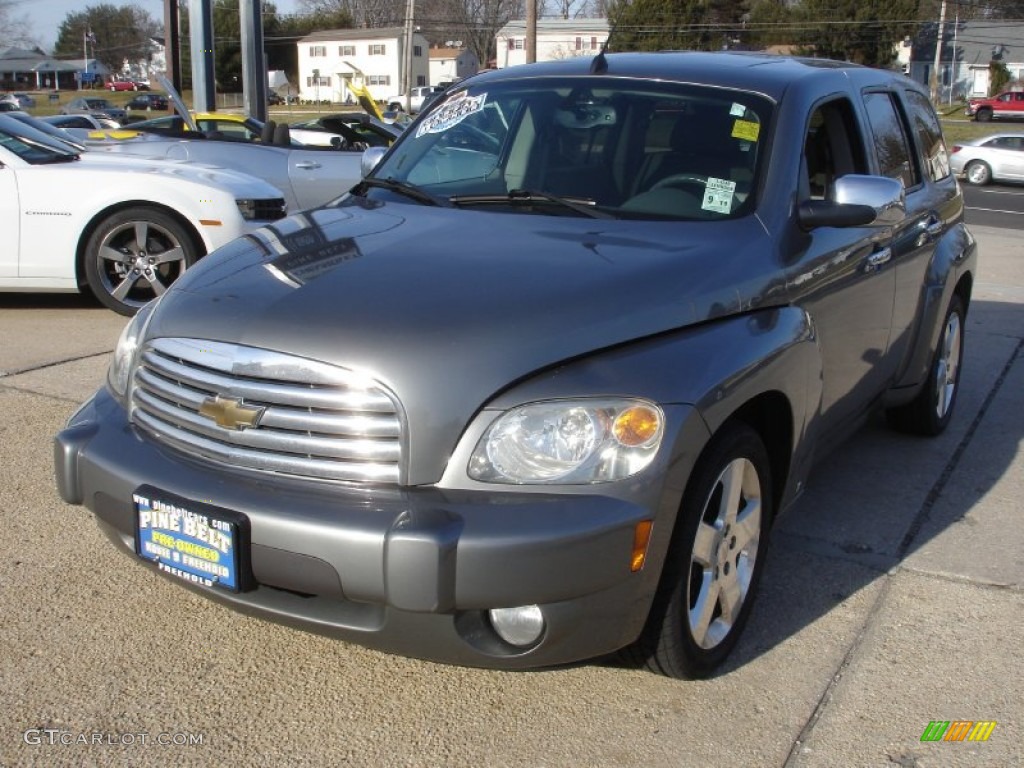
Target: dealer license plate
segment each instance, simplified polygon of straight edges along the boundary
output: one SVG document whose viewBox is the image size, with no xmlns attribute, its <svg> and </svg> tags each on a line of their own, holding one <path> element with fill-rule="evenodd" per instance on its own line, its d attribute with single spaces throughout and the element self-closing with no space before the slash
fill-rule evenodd
<svg viewBox="0 0 1024 768">
<path fill-rule="evenodd" d="M 243 515 L 204 503 L 187 500 L 144 485 L 133 494 L 136 528 L 136 553 L 143 558 L 155 562 L 160 570 L 196 584 L 240 591 L 246 587 L 248 568 L 248 522 Z"/>
</svg>

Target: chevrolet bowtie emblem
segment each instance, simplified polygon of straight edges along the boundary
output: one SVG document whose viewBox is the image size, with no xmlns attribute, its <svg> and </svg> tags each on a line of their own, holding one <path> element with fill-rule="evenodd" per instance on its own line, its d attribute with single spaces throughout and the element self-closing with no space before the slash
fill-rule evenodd
<svg viewBox="0 0 1024 768">
<path fill-rule="evenodd" d="M 265 409 L 264 407 L 252 407 L 243 405 L 242 399 L 218 396 L 204 399 L 199 409 L 199 414 L 215 421 L 220 427 L 239 431 L 256 426 Z"/>
</svg>

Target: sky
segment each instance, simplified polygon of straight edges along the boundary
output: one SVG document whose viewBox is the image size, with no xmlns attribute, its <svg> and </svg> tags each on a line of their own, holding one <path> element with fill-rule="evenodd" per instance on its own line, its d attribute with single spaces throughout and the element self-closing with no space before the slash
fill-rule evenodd
<svg viewBox="0 0 1024 768">
<path fill-rule="evenodd" d="M 106 3 L 119 7 L 123 5 L 132 4 L 140 6 L 158 21 L 163 18 L 163 0 L 8 0 L 13 17 L 27 19 L 32 32 L 45 52 L 50 53 L 56 40 L 60 25 L 70 13 L 79 13 L 91 5 Z M 297 8 L 297 0 L 272 0 L 280 14 L 294 13 Z M 179 0 L 180 7 L 187 7 L 190 0 Z"/>
</svg>

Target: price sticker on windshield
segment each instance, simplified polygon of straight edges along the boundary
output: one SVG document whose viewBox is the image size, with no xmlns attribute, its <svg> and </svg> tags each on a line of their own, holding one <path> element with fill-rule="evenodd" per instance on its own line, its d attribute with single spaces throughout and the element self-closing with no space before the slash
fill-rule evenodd
<svg viewBox="0 0 1024 768">
<path fill-rule="evenodd" d="M 754 142 L 758 140 L 760 124 L 752 121 L 738 119 L 734 123 L 732 133 L 733 138 Z"/>
</svg>

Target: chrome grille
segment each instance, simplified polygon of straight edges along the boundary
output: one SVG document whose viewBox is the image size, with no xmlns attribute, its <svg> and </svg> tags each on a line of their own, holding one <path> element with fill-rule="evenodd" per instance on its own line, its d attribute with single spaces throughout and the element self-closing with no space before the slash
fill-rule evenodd
<svg viewBox="0 0 1024 768">
<path fill-rule="evenodd" d="M 176 338 L 151 340 L 142 350 L 133 376 L 132 417 L 135 424 L 158 441 L 192 454 L 230 465 L 307 477 L 364 482 L 398 483 L 401 479 L 403 422 L 397 400 L 380 383 L 345 368 L 267 350 L 204 340 Z M 200 410 L 215 403 L 226 403 L 256 423 L 250 427 L 245 419 L 234 426 L 223 426 Z"/>
</svg>

